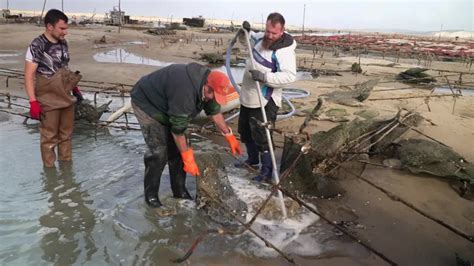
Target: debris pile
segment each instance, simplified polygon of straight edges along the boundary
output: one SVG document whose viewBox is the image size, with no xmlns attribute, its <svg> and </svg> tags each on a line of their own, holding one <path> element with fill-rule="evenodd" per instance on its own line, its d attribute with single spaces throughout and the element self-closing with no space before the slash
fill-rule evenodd
<svg viewBox="0 0 474 266">
<path fill-rule="evenodd" d="M 430 74 L 424 73 L 429 69 L 423 68 L 411 68 L 403 72 L 400 72 L 398 76 L 397 75 L 397 79 L 407 83 L 416 83 L 414 84 L 423 83 L 429 83 L 436 82 L 436 79 L 429 75 Z"/>
<path fill-rule="evenodd" d="M 362 106 L 364 101 L 369 97 L 372 90 L 378 83 L 380 79 L 369 80 L 361 83 L 356 84 L 354 89 L 342 91 L 334 91 L 324 95 L 328 100 L 338 104 L 349 106 L 356 107 Z"/>
<path fill-rule="evenodd" d="M 164 28 L 152 28 L 154 29 L 149 29 L 148 28 L 147 33 L 154 35 L 159 35 L 157 36 L 166 35 L 176 35 L 176 32 L 177 31 Z"/>
<path fill-rule="evenodd" d="M 243 217 L 244 221 L 247 211 L 247 207 L 246 203 L 240 200 L 230 183 L 221 158 L 218 152 L 214 151 L 215 152 L 196 152 L 197 161 L 202 175 L 196 179 L 197 186 L 196 199 L 198 208 L 205 211 L 209 217 L 211 219 L 220 224 L 227 225 L 237 225 L 235 219 L 220 207 L 223 206 L 239 217 Z"/>
<path fill-rule="evenodd" d="M 383 34 L 349 34 L 345 35 L 323 36 L 314 36 L 310 35 L 296 36 L 295 39 L 299 44 L 304 45 L 327 47 L 338 47 L 345 51 L 355 51 L 353 50 L 383 54 L 396 54 L 410 58 L 416 58 L 421 55 L 426 55 L 436 56 L 440 59 L 467 58 L 474 58 L 474 41 L 470 40 L 456 41 L 438 40 L 434 40 L 428 37 L 424 38 L 421 37 Z"/>
<path fill-rule="evenodd" d="M 285 136 L 280 172 L 284 172 L 292 163 L 300 152 L 303 146 L 307 147 L 308 153 L 304 154 L 293 171 L 289 175 L 283 184 L 286 187 L 291 191 L 297 191 L 307 195 L 316 196 L 333 197 L 343 192 L 333 178 L 336 174 L 335 170 L 344 162 L 351 160 L 357 157 L 368 161 L 368 154 L 382 151 L 396 139 L 409 130 L 409 126 L 415 126 L 420 122 L 421 118 L 417 115 L 413 113 L 399 113 L 393 118 L 388 120 L 378 121 L 369 119 L 363 120 L 356 119 L 350 122 L 341 124 L 325 132 L 318 132 L 311 135 L 308 140 L 300 135 L 289 135 Z"/>
<path fill-rule="evenodd" d="M 396 156 L 400 159 L 402 167 L 407 169 L 411 172 L 416 174 L 420 173 L 424 173 L 435 176 L 447 178 L 458 183 L 457 189 L 461 196 L 474 201 L 474 165 L 468 162 L 449 147 L 440 144 L 432 141 L 421 139 L 409 139 L 400 141 L 396 145 Z"/>
<path fill-rule="evenodd" d="M 76 102 L 75 107 L 75 120 L 84 120 L 90 123 L 94 124 L 98 123 L 101 117 L 104 112 L 108 111 L 108 108 L 112 101 L 110 101 L 107 103 L 103 104 L 98 107 L 94 107 L 94 105 L 92 105 L 90 101 L 85 99 L 86 100 L 84 100 L 80 102 Z"/>
</svg>

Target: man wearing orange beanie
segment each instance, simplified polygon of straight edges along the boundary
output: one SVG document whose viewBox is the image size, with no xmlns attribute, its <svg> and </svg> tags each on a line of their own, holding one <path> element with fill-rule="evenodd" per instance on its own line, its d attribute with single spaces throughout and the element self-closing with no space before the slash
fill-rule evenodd
<svg viewBox="0 0 474 266">
<path fill-rule="evenodd" d="M 146 203 L 152 207 L 157 208 L 162 207 L 158 194 L 162 172 L 167 162 L 169 167 L 171 186 L 174 197 L 179 198 L 191 199 L 185 185 L 186 173 L 196 176 L 201 175 L 194 158 L 193 150 L 188 145 L 184 134 L 191 120 L 204 110 L 206 115 L 210 116 L 227 140 L 233 154 L 241 154 L 240 144 L 226 123 L 223 116 L 220 112 L 220 107 L 227 103 L 226 95 L 232 87 L 228 78 L 224 73 L 217 71 L 212 71 L 208 68 L 196 63 L 190 64 L 174 64 L 151 73 L 141 78 L 136 84 L 131 92 L 132 104 L 135 114 L 140 124 L 148 149 L 144 156 L 145 169 L 144 186 Z"/>
</svg>

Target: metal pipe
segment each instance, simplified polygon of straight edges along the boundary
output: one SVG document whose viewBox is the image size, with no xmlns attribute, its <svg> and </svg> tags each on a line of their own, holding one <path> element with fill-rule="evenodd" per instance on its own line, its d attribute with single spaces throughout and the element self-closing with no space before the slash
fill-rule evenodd
<svg viewBox="0 0 474 266">
<path fill-rule="evenodd" d="M 274 181 L 274 183 L 278 184 L 280 182 L 277 167 L 273 146 L 273 144 L 271 136 L 270 131 L 266 125 L 265 129 L 269 150 L 271 156 Z M 255 81 L 259 98 L 260 107 L 264 124 L 267 125 L 268 122 L 263 102 L 263 97 L 260 85 L 258 81 Z M 254 60 L 252 51 L 252 47 L 250 43 L 248 31 L 244 30 L 246 40 L 248 47 L 250 60 L 250 65 L 252 69 L 256 69 L 255 68 L 253 60 Z M 287 218 L 287 214 L 282 192 L 278 189 L 278 195 L 280 202 L 283 218 L 285 219 Z"/>
</svg>

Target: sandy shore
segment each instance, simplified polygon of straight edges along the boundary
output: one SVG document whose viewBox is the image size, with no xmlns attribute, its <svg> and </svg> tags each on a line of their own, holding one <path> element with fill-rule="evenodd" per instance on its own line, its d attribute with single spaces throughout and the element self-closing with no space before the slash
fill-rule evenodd
<svg viewBox="0 0 474 266">
<path fill-rule="evenodd" d="M 335 221 L 348 220 L 354 221 L 364 226 L 348 228 L 399 265 L 454 265 L 456 252 L 474 262 L 474 243 L 462 237 L 395 199 L 400 198 L 417 208 L 469 235 L 474 236 L 474 203 L 458 196 L 447 182 L 432 177 L 411 175 L 407 172 L 371 166 L 361 174 L 396 197 L 390 197 L 385 193 L 354 176 L 345 178 L 341 183 L 346 192 L 342 197 L 331 200 L 320 199 L 315 202 L 326 215 Z M 341 72 L 342 76 L 322 76 L 315 79 L 297 81 L 293 86 L 312 92 L 309 98 L 294 100 L 299 111 L 312 109 L 319 95 L 340 90 L 366 80 L 377 78 L 381 80 L 362 107 L 350 107 L 327 103 L 326 109 L 344 108 L 351 120 L 356 117 L 355 112 L 363 110 L 376 110 L 383 117 L 393 116 L 401 107 L 419 112 L 422 116 L 431 120 L 433 124 L 423 123 L 419 130 L 451 147 L 469 161 L 474 163 L 474 96 L 457 97 L 453 111 L 454 101 L 452 97 L 430 98 L 429 109 L 422 98 L 395 100 L 369 100 L 379 98 L 388 98 L 430 94 L 427 89 L 420 88 L 404 89 L 407 85 L 394 80 L 396 74 L 417 64 L 417 59 L 402 59 L 394 66 L 394 58 L 381 58 L 364 55 L 360 60 L 364 73 L 356 75 L 349 72 Z M 228 42 L 234 35 L 191 31 L 179 31 L 177 35 L 165 36 L 152 36 L 136 30 L 122 29 L 119 34 L 116 27 L 78 27 L 70 27 L 68 38 L 71 56 L 71 69 L 80 70 L 86 80 L 114 83 L 134 84 L 140 77 L 158 68 L 147 65 L 96 62 L 93 58 L 95 54 L 121 48 L 136 55 L 155 60 L 177 63 L 200 62 L 198 54 L 215 52 L 224 53 Z M 22 70 L 26 48 L 33 38 L 42 33 L 43 28 L 31 25 L 9 25 L 0 25 L 1 53 L 19 53 L 15 56 L 0 57 L 0 67 Z M 312 50 L 298 49 L 296 53 L 299 67 L 311 67 L 326 70 L 347 70 L 359 59 L 349 54 L 340 54 L 337 58 L 328 52 L 313 59 Z M 324 265 L 346 265 L 381 265 L 382 261 L 369 251 L 354 256 L 337 254 L 319 259 Z M 436 76 L 470 71 L 461 62 L 444 62 L 434 61 L 427 73 Z M 301 116 L 295 116 L 277 123 L 278 129 L 295 133 L 305 118 Z M 0 92 L 10 91 L 19 95 L 24 95 L 22 81 L 11 78 L 7 89 L 4 76 L 0 76 Z M 326 130 L 338 124 L 330 121 L 312 121 L 308 131 Z M 473 68 L 470 73 L 463 75 L 463 82 L 474 84 Z M 96 44 L 105 35 L 107 44 Z M 314 261 L 305 259 L 301 263 L 314 265 Z M 214 39 L 223 40 L 224 45 L 215 44 Z M 283 145 L 280 135 L 276 140 L 277 145 Z M 407 137 L 420 137 L 412 132 Z M 458 78 L 454 76 L 450 78 L 452 83 Z M 129 44 L 137 41 L 143 44 Z"/>
</svg>

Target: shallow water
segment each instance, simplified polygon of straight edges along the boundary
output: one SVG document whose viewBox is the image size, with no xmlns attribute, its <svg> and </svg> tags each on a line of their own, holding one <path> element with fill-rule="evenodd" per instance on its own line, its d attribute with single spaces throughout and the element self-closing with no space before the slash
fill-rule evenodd
<svg viewBox="0 0 474 266">
<path fill-rule="evenodd" d="M 143 167 L 142 158 L 145 148 L 140 131 L 121 131 L 95 130 L 88 126 L 77 124 L 73 138 L 73 163 L 62 163 L 52 170 L 43 169 L 39 151 L 39 135 L 37 123 L 21 124 L 22 119 L 11 116 L 9 121 L 0 122 L 0 140 L 4 147 L 0 159 L 1 174 L 0 235 L 0 263 L 20 265 L 57 263 L 61 265 L 78 264 L 103 265 L 115 264 L 170 264 L 170 259 L 182 257 L 196 238 L 207 229 L 220 227 L 201 212 L 196 210 L 195 202 L 172 199 L 168 172 L 165 168 L 160 189 L 160 197 L 165 204 L 176 210 L 176 215 L 169 217 L 160 217 L 143 202 Z M 284 265 L 285 261 L 249 233 L 233 237 L 209 236 L 199 245 L 190 260 L 191 264 L 206 265 L 211 262 L 235 265 Z M 253 228 L 261 232 L 270 240 L 294 256 L 317 256 L 324 249 L 319 245 L 322 231 L 306 229 L 317 221 L 317 217 L 307 213 L 300 217 L 283 223 L 259 218 Z M 238 177 L 239 172 L 234 169 L 230 174 L 238 192 L 245 197 L 264 194 L 257 188 L 249 189 L 250 182 Z M 195 191 L 195 178 L 188 178 L 187 186 L 194 197 Z M 199 144 L 209 149 L 213 149 L 211 144 L 206 142 Z"/>
<path fill-rule="evenodd" d="M 121 48 L 99 53 L 96 53 L 93 57 L 96 62 L 111 63 L 123 63 L 134 64 L 151 65 L 155 66 L 164 67 L 170 65 L 171 63 L 147 58 L 129 52 L 125 49 Z"/>
<path fill-rule="evenodd" d="M 0 64 L 11 64 L 19 62 L 19 57 L 23 54 L 17 51 L 5 50 L 0 50 Z"/>
<path fill-rule="evenodd" d="M 121 63 L 130 64 L 151 65 L 155 66 L 164 67 L 174 63 L 157 60 L 152 59 L 131 53 L 127 49 L 121 48 L 117 48 L 104 52 L 96 53 L 93 57 L 95 61 L 105 63 Z M 231 67 L 231 71 L 235 81 L 238 83 L 242 82 L 245 69 L 245 65 L 242 67 Z M 313 79 L 310 72 L 297 72 L 296 80 L 309 80 Z M 213 68 L 223 72 L 227 72 L 225 66 Z"/>
<path fill-rule="evenodd" d="M 454 90 L 454 93 L 460 93 L 464 96 L 474 96 L 474 88 L 466 89 L 453 89 L 453 91 L 447 86 L 441 86 L 443 87 L 438 87 L 434 89 L 433 94 L 452 94 Z"/>
</svg>

